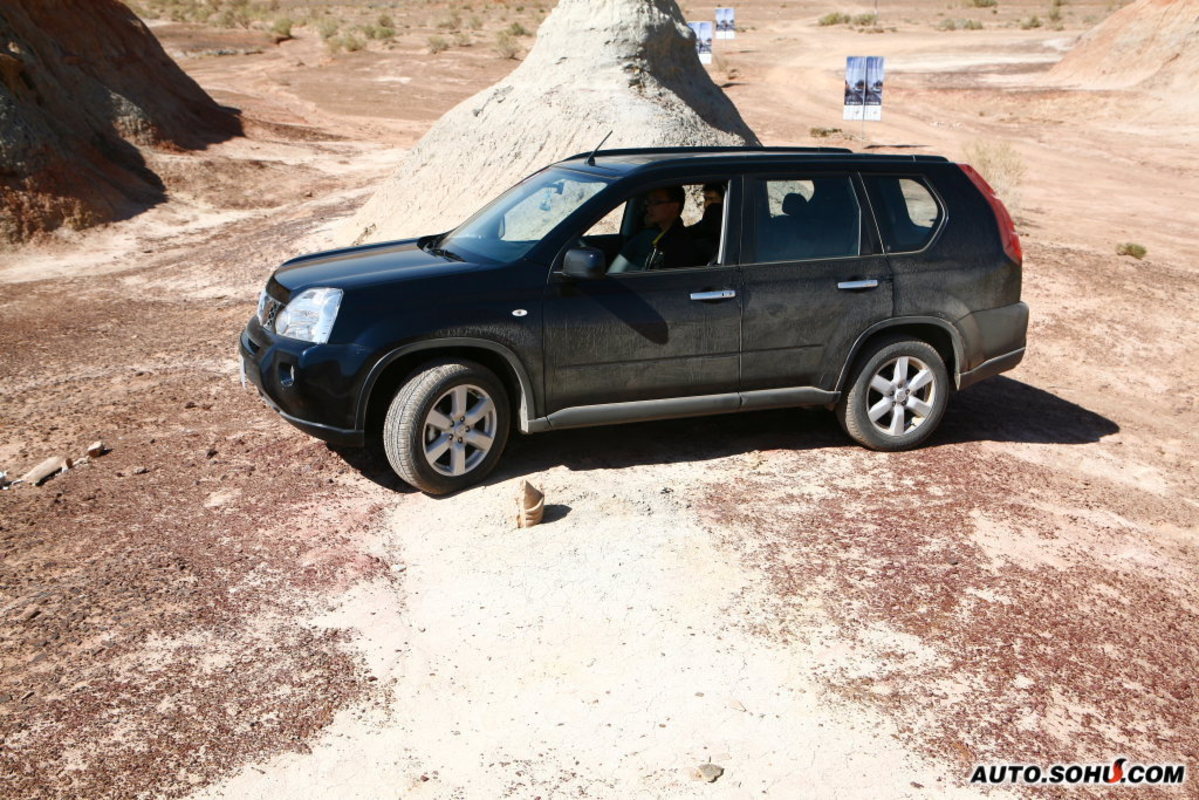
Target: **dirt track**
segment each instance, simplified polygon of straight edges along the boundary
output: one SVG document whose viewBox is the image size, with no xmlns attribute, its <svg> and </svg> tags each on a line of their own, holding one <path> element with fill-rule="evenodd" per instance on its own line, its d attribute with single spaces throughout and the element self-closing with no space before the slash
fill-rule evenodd
<svg viewBox="0 0 1199 800">
<path fill-rule="evenodd" d="M 323 64 L 317 43 L 302 40 L 262 55 L 187 59 L 182 64 L 219 100 L 245 108 L 251 136 L 194 156 L 162 156 L 174 200 L 117 226 L 0 257 L 0 467 L 13 477 L 52 453 L 78 455 L 98 437 L 113 451 L 44 485 L 0 493 L 0 792 L 9 797 L 181 796 L 204 784 L 206 796 L 251 797 L 750 796 L 876 797 L 973 796 L 964 783 L 973 764 L 1132 761 L 1199 764 L 1196 436 L 1199 332 L 1196 134 L 1174 118 L 1128 117 L 1124 93 L 1073 93 L 1041 80 L 1065 33 L 1001 29 L 938 35 L 916 25 L 875 37 L 814 26 L 823 9 L 747 3 L 729 94 L 767 143 L 810 143 L 809 127 L 838 125 L 821 93 L 840 79 L 818 56 L 867 46 L 890 57 L 894 106 L 871 140 L 957 156 L 975 138 L 1009 140 L 1027 163 L 1019 225 L 1026 248 L 1025 298 L 1034 309 L 1028 360 L 1018 370 L 958 395 L 931 447 L 887 456 L 850 447 L 824 411 L 780 412 L 542 435 L 518 439 L 489 485 L 443 501 L 412 494 L 369 458 L 333 451 L 285 425 L 237 383 L 235 339 L 269 270 L 346 215 L 432 116 L 506 69 L 477 52 L 423 59 L 427 85 L 441 68 L 454 77 L 443 93 L 383 114 L 372 75 L 411 71 L 411 52 L 348 54 Z M 551 522 L 527 533 L 511 530 L 510 505 L 522 476 L 546 488 Z M 709 759 L 727 770 L 712 786 L 690 782 L 689 770 Z M 1122 240 L 1147 245 L 1144 261 L 1114 255 Z M 1194 782 L 1137 796 L 1197 796 Z M 993 52 L 1027 56 L 994 68 Z"/>
</svg>

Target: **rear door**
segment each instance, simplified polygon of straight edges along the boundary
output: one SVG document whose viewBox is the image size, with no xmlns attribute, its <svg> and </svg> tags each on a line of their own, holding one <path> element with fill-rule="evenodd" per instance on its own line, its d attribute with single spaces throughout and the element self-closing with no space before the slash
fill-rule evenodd
<svg viewBox="0 0 1199 800">
<path fill-rule="evenodd" d="M 870 326 L 892 315 L 892 279 L 886 258 L 881 252 L 860 181 L 852 171 L 797 170 L 781 173 L 753 175 L 746 177 L 742 249 L 742 391 L 750 391 L 790 387 L 815 387 L 832 390 L 855 339 Z"/>
</svg>

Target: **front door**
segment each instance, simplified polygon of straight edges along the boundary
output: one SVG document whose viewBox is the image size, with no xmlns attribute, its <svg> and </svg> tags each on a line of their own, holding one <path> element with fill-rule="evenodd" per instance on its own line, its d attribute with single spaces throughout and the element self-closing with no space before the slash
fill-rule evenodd
<svg viewBox="0 0 1199 800">
<path fill-rule="evenodd" d="M 738 382 L 740 318 L 739 275 L 735 267 L 713 266 L 617 274 L 591 280 L 571 280 L 557 273 L 550 278 L 544 307 L 547 414 L 567 407 L 737 392 Z"/>
</svg>

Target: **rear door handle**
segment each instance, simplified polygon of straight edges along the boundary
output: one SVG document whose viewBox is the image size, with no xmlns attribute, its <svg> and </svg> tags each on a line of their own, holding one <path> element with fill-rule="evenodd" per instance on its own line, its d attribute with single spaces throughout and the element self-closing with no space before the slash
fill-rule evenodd
<svg viewBox="0 0 1199 800">
<path fill-rule="evenodd" d="M 708 301 L 730 299 L 736 297 L 736 291 L 731 289 L 722 289 L 720 290 L 714 290 L 695 292 L 690 293 L 690 299 L 694 301 Z"/>
<path fill-rule="evenodd" d="M 876 279 L 866 279 L 864 280 L 855 280 L 838 282 L 837 287 L 840 290 L 861 290 L 877 288 L 880 282 Z"/>
</svg>

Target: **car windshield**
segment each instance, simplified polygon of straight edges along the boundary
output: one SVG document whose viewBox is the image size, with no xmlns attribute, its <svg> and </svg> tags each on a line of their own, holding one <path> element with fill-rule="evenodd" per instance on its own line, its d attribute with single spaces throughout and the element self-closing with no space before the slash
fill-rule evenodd
<svg viewBox="0 0 1199 800">
<path fill-rule="evenodd" d="M 610 179 L 558 168 L 547 168 L 525 179 L 486 206 L 435 245 L 437 249 L 452 257 L 499 262 L 513 261 L 523 256 L 539 241 L 585 202 L 609 185 Z"/>
</svg>

